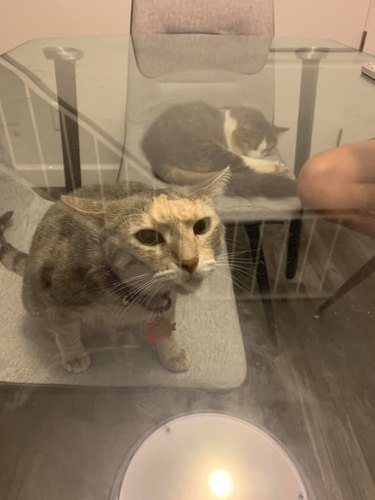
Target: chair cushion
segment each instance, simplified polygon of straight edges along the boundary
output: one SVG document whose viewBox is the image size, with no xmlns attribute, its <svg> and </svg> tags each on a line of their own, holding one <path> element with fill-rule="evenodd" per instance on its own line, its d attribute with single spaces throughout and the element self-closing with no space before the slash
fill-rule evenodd
<svg viewBox="0 0 375 500">
<path fill-rule="evenodd" d="M 115 341 L 104 332 L 87 331 L 83 332 L 84 343 L 93 353 L 93 364 L 85 373 L 74 375 L 65 372 L 59 360 L 59 356 L 52 334 L 45 330 L 45 325 L 30 317 L 24 310 L 21 298 L 22 278 L 7 270 L 0 263 L 0 383 L 45 384 L 107 386 L 178 386 L 217 389 L 228 389 L 241 385 L 246 375 L 246 361 L 229 268 L 220 268 L 220 272 L 214 273 L 195 294 L 179 297 L 176 308 L 177 336 L 181 345 L 189 350 L 193 362 L 187 373 L 173 374 L 161 367 L 152 349 L 139 347 L 139 335 L 145 335 L 145 325 L 126 327 Z M 35 227 L 51 203 L 41 198 L 11 169 L 0 165 L 0 214 L 11 209 L 15 211 L 13 223 L 7 230 L 6 235 L 10 242 L 27 253 Z"/>
</svg>

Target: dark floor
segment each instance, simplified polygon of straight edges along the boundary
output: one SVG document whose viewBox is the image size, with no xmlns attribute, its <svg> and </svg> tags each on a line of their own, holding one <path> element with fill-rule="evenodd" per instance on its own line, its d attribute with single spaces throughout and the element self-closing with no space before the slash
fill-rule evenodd
<svg viewBox="0 0 375 500">
<path fill-rule="evenodd" d="M 241 288 L 237 290 L 239 311 L 247 353 L 248 369 L 247 381 L 238 389 L 223 393 L 187 389 L 156 388 L 112 390 L 108 389 L 39 388 L 0 386 L 0 500 L 65 500 L 108 499 L 116 472 L 128 450 L 148 430 L 163 420 L 184 412 L 207 410 L 226 412 L 249 420 L 266 428 L 285 444 L 303 468 L 317 500 L 370 500 L 375 498 L 375 276 L 371 276 L 325 313 L 321 319 L 314 319 L 314 313 L 321 300 L 308 298 L 308 293 L 301 299 L 292 294 L 275 303 L 279 340 L 279 347 L 270 345 L 265 325 L 255 337 L 253 321 L 264 321 L 262 306 Z M 351 268 L 359 267 L 369 250 L 354 235 L 348 244 L 345 235 L 333 257 L 334 275 L 349 273 Z M 346 251 L 359 246 L 360 250 L 351 257 L 349 267 Z M 334 229 L 324 227 L 322 234 L 328 234 L 326 245 Z"/>
</svg>

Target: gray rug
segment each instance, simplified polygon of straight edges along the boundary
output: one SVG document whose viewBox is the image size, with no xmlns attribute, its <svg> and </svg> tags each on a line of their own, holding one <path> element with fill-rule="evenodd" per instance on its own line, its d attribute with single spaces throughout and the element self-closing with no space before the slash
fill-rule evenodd
<svg viewBox="0 0 375 500">
<path fill-rule="evenodd" d="M 48 384 L 122 387 L 129 386 L 173 386 L 215 389 L 226 389 L 238 387 L 244 381 L 246 374 L 246 362 L 229 269 L 225 268 L 218 273 L 212 275 L 196 294 L 189 296 L 180 296 L 177 305 L 177 336 L 181 344 L 189 350 L 192 360 L 189 371 L 182 374 L 172 374 L 160 366 L 151 350 L 139 346 L 134 331 L 123 332 L 115 339 L 109 339 L 104 332 L 86 332 L 84 341 L 92 353 L 92 364 L 87 372 L 76 375 L 66 373 L 60 363 L 52 335 L 44 329 L 44 325 L 35 321 L 24 312 L 21 299 L 22 278 L 6 270 L 0 264 L 0 382 L 30 384 Z M 7 238 L 21 250 L 27 251 L 35 226 L 51 204 L 35 194 L 30 187 L 11 170 L 0 166 L 0 213 L 11 209 L 15 211 L 13 223 L 7 231 Z M 144 332 L 144 325 L 139 325 L 139 329 Z"/>
</svg>

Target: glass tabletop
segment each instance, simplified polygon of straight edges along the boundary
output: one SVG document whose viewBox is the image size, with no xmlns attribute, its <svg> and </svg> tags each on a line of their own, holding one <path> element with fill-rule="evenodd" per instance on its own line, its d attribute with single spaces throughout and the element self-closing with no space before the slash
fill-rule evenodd
<svg viewBox="0 0 375 500">
<path fill-rule="evenodd" d="M 347 145 L 374 138 L 375 82 L 361 73 L 361 66 L 372 57 L 330 40 L 216 35 L 167 35 L 151 36 L 99 36 L 31 40 L 0 57 L 0 389 L 0 490 L 6 498 L 97 499 L 144 498 L 153 489 L 153 500 L 211 498 L 273 500 L 278 488 L 282 499 L 371 499 L 375 494 L 374 397 L 374 239 L 366 230 L 373 221 L 371 164 L 366 166 L 369 175 L 360 185 L 366 194 L 366 229 L 350 222 L 364 207 L 351 206 L 334 213 L 333 200 L 347 174 L 346 158 L 358 157 Z M 304 164 L 316 154 L 340 147 L 336 176 L 327 178 L 325 156 L 320 157 L 315 201 L 296 189 L 296 183 L 307 171 Z"/>
</svg>

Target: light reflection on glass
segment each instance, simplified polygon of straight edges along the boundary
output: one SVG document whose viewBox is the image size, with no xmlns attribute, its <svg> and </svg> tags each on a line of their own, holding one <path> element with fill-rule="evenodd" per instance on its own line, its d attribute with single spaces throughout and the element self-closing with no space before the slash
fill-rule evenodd
<svg viewBox="0 0 375 500">
<path fill-rule="evenodd" d="M 209 486 L 211 491 L 217 498 L 221 498 L 225 499 L 230 497 L 233 491 L 233 481 L 231 475 L 227 470 L 223 469 L 216 469 L 209 475 Z"/>
</svg>

